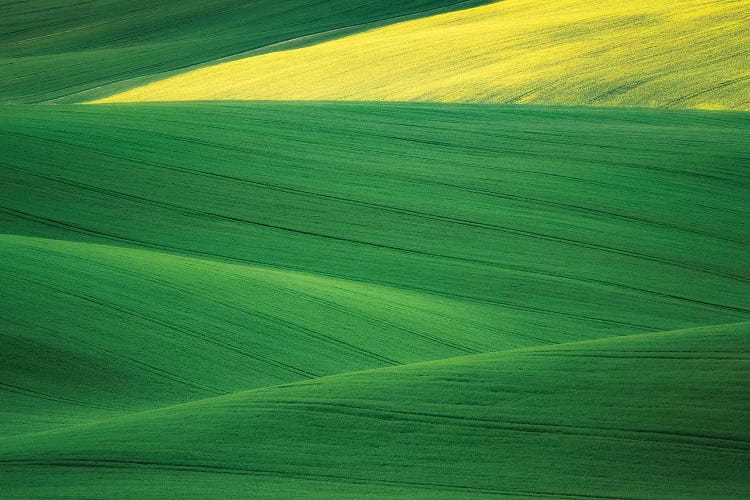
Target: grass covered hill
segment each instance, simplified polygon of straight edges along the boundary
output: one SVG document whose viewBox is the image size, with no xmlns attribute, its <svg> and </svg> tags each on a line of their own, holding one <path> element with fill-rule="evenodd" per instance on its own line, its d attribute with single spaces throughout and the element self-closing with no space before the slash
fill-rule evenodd
<svg viewBox="0 0 750 500">
<path fill-rule="evenodd" d="M 2 106 L 0 285 L 4 291 L 2 317 L 0 476 L 5 497 L 62 497 L 94 491 L 113 497 L 292 495 L 301 491 L 328 496 L 583 495 L 705 497 L 716 493 L 739 498 L 747 493 L 746 356 L 750 295 L 747 257 L 748 117 L 742 113 L 424 104 L 290 103 L 185 103 L 181 104 Z M 647 333 L 700 327 L 672 334 Z"/>
<path fill-rule="evenodd" d="M 747 115 L 729 114 L 516 107 L 350 104 L 267 104 L 218 104 L 4 107 L 1 128 L 4 143 L 2 223 L 6 233 L 132 247 L 225 262 L 290 269 L 501 306 L 514 316 L 538 309 L 555 316 L 553 337 L 581 331 L 580 321 L 629 333 L 740 320 L 747 311 L 746 227 L 743 223 L 750 209 L 746 195 Z"/>
<path fill-rule="evenodd" d="M 119 498 L 511 498 L 750 499 L 750 200 L 749 1 L 473 0 L 330 0 L 0 1 L 0 499 Z"/>
<path fill-rule="evenodd" d="M 439 101 L 729 109 L 750 111 L 750 57 L 747 50 L 750 1 L 724 1 L 680 0 L 613 2 L 605 0 L 569 0 L 550 2 L 535 0 L 507 0 L 484 6 L 404 22 L 304 48 L 263 55 L 206 67 L 108 97 L 101 102 L 230 99 Z"/>
<path fill-rule="evenodd" d="M 500 497 L 525 498 L 744 498 L 748 495 L 747 458 L 750 448 L 748 409 L 748 322 L 737 325 L 632 336 L 478 355 L 348 374 L 232 394 L 46 432 L 17 436 L 0 441 L 0 472 L 11 492 L 24 497 L 78 495 L 82 484 L 108 498 L 130 498 L 134 495 L 222 498 L 239 494 L 255 497 L 323 496 L 331 498 L 407 497 L 411 498 Z"/>
<path fill-rule="evenodd" d="M 15 1 L 3 0 L 0 6 L 0 102 L 40 102 L 53 100 L 78 102 L 105 96 L 200 65 L 230 58 L 310 44 L 393 22 L 483 3 L 479 1 L 435 0 L 410 0 L 406 2 L 393 2 L 389 0 L 213 0 L 209 2 L 192 0 L 101 0 L 89 1 L 47 0 Z"/>
</svg>

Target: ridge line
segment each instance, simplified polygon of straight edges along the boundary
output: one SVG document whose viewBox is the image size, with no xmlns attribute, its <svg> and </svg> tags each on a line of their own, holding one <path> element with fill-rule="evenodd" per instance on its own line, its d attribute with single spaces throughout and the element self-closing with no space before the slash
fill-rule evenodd
<svg viewBox="0 0 750 500">
<path fill-rule="evenodd" d="M 276 384 L 228 393 L 145 410 L 138 410 L 111 417 L 88 421 L 84 423 L 64 426 L 45 430 L 0 437 L 0 441 L 11 439 L 50 434 L 134 417 L 204 403 L 212 400 L 216 400 L 281 388 L 293 387 L 326 380 L 357 375 L 387 371 L 393 371 L 427 365 L 438 364 L 471 358 L 478 358 L 496 355 L 511 355 L 521 353 L 552 349 L 564 346 L 598 343 L 619 339 L 624 341 L 636 338 L 665 335 L 678 336 L 691 331 L 742 325 L 750 325 L 750 321 L 715 324 L 671 330 L 654 331 L 592 339 L 537 346 L 495 351 L 415 362 L 391 366 L 344 372 L 291 382 Z"/>
</svg>

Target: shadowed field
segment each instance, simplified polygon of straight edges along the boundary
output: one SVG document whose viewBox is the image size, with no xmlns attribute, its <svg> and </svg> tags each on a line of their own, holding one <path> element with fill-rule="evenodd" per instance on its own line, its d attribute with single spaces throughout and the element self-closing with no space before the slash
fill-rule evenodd
<svg viewBox="0 0 750 500">
<path fill-rule="evenodd" d="M 485 354 L 348 374 L 242 392 L 57 430 L 8 438 L 0 441 L 0 473 L 15 495 L 77 494 L 81 482 L 110 498 L 125 498 L 134 494 L 220 497 L 241 492 L 249 496 L 322 495 L 332 497 L 404 496 L 422 498 L 486 497 L 709 498 L 743 498 L 748 495 L 747 457 L 750 452 L 747 370 L 748 322 L 735 325 L 651 334 Z M 39 480 L 29 483 L 23 475 L 31 473 Z"/>
<path fill-rule="evenodd" d="M 199 69 L 105 98 L 99 102 L 242 99 L 487 102 L 750 110 L 750 63 L 747 28 L 750 23 L 750 1 L 713 1 L 685 0 L 618 2 L 599 0 L 566 0 L 553 3 L 534 0 L 508 0 L 483 6 L 400 23 L 303 48 L 252 57 Z"/>
</svg>

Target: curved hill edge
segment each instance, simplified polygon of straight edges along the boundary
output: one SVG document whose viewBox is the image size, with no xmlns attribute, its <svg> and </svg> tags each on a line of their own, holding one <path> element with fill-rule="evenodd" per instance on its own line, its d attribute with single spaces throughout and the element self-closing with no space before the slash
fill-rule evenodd
<svg viewBox="0 0 750 500">
<path fill-rule="evenodd" d="M 167 0 L 156 6 L 144 1 L 102 0 L 95 2 L 55 3 L 33 0 L 29 2 L 4 2 L 0 32 L 0 79 L 9 83 L 0 88 L 0 101 L 15 103 L 42 102 L 76 102 L 102 96 L 162 77 L 165 72 L 179 73 L 196 64 L 200 65 L 265 47 L 296 39 L 296 45 L 305 45 L 319 39 L 332 39 L 345 34 L 338 29 L 347 26 L 351 32 L 468 6 L 484 4 L 488 0 L 419 0 L 399 3 L 387 2 L 295 0 L 282 3 L 260 0 L 249 4 L 232 0 L 221 0 L 208 4 L 204 2 Z M 306 37 L 323 32 L 321 36 Z"/>
<path fill-rule="evenodd" d="M 744 401 L 750 388 L 741 373 L 750 360 L 745 349 L 750 324 L 739 324 L 637 335 L 611 342 L 583 342 L 548 348 L 465 357 L 364 372 L 234 394 L 71 428 L 2 440 L 0 471 L 11 480 L 11 493 L 26 494 L 40 486 L 17 481 L 23 473 L 33 469 L 39 478 L 65 491 L 84 482 L 109 490 L 130 477 L 154 496 L 168 490 L 174 495 L 241 487 L 253 494 L 299 490 L 329 495 L 334 491 L 346 498 L 401 490 L 400 495 L 431 492 L 438 497 L 459 491 L 465 496 L 512 494 L 523 496 L 634 498 L 695 498 L 719 494 L 724 498 L 741 498 L 749 490 L 744 467 L 750 446 Z"/>
<path fill-rule="evenodd" d="M 65 432 L 73 432 L 77 429 L 85 428 L 105 423 L 158 414 L 166 411 L 211 405 L 212 403 L 223 402 L 280 389 L 315 387 L 323 383 L 340 381 L 352 377 L 366 376 L 372 374 L 381 374 L 467 364 L 478 361 L 483 362 L 510 356 L 561 351 L 575 351 L 580 348 L 593 347 L 610 348 L 617 353 L 617 348 L 634 341 L 656 341 L 673 337 L 710 335 L 736 329 L 745 329 L 750 340 L 750 321 L 712 325 L 674 330 L 638 333 L 536 346 L 508 349 L 413 362 L 391 366 L 364 369 L 319 376 L 308 379 L 265 386 L 143 410 L 135 411 L 129 413 L 75 425 L 67 425 L 63 427 L 0 437 L 9 440 L 22 439 L 27 436 L 40 436 Z M 727 359 L 750 360 L 750 353 L 742 352 L 737 356 Z M 659 358 L 658 350 L 650 353 Z M 645 355 L 650 351 L 638 351 Z"/>
<path fill-rule="evenodd" d="M 441 7 L 435 7 L 412 13 L 399 15 L 303 35 L 271 43 L 267 45 L 222 56 L 216 58 L 190 64 L 162 72 L 133 77 L 82 90 L 66 95 L 45 101 L 39 101 L 43 103 L 72 104 L 79 103 L 90 103 L 100 99 L 192 71 L 224 63 L 271 53 L 297 49 L 310 46 L 397 23 L 437 14 L 470 8 L 480 5 L 505 0 L 460 0 L 452 4 Z"/>
<path fill-rule="evenodd" d="M 257 56 L 207 67 L 91 102 L 113 102 L 244 99 L 249 100 L 312 100 L 529 103 L 538 104 L 579 104 L 607 106 L 749 110 L 750 69 L 746 57 L 747 32 L 740 27 L 747 21 L 750 4 L 745 1 L 730 3 L 681 2 L 673 0 L 656 4 L 642 0 L 614 6 L 610 3 L 570 0 L 552 5 L 528 0 L 510 0 L 405 22 L 304 48 Z"/>
</svg>

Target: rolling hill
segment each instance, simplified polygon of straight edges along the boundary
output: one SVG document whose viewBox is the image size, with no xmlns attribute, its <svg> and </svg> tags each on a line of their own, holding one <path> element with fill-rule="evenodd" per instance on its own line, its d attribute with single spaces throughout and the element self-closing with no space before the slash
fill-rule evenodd
<svg viewBox="0 0 750 500">
<path fill-rule="evenodd" d="M 616 106 L 698 108 L 750 110 L 750 64 L 747 29 L 750 19 L 750 2 L 687 0 L 612 2 L 601 0 L 566 0 L 553 3 L 534 0 L 507 0 L 484 6 L 404 22 L 304 48 L 256 56 L 199 69 L 104 98 L 97 102 L 241 99 L 264 100 L 337 100 L 519 103 Z"/>
<path fill-rule="evenodd" d="M 631 111 L 522 107 L 419 105 L 258 103 L 223 105 L 4 106 L 0 129 L 4 139 L 2 224 L 6 233 L 135 247 L 233 263 L 276 267 L 493 304 L 516 316 L 532 310 L 555 315 L 553 337 L 561 342 L 569 329 L 580 335 L 582 321 L 599 332 L 604 324 L 618 332 L 652 331 L 742 320 L 747 311 L 746 227 L 743 223 L 750 209 L 746 194 L 747 114 L 732 114 Z"/>
<path fill-rule="evenodd" d="M 0 369 L 4 409 L 2 436 L 32 431 L 258 387 L 352 371 L 480 352 L 516 342 L 507 338 L 494 320 L 490 306 L 345 280 L 294 272 L 175 256 L 164 253 L 97 244 L 5 235 L 0 236 L 2 285 L 5 290 L 2 335 L 6 361 Z"/>
<path fill-rule="evenodd" d="M 344 103 L 160 103 L 151 104 L 2 106 L 0 285 L 4 291 L 2 320 L 0 479 L 9 498 L 84 496 L 289 496 L 303 491 L 320 496 L 606 496 L 741 497 L 747 493 L 746 368 L 747 323 L 750 319 L 747 257 L 748 117 L 744 113 L 468 105 Z M 700 327 L 668 335 L 646 332 Z"/>
<path fill-rule="evenodd" d="M 219 498 L 236 495 L 286 497 L 300 494 L 338 498 L 408 497 L 413 498 L 497 497 L 530 498 L 745 498 L 748 493 L 747 473 L 750 448 L 747 383 L 749 323 L 626 337 L 485 354 L 341 375 L 232 394 L 62 429 L 13 437 L 0 441 L 0 470 L 11 492 L 26 497 L 77 495 L 81 484 L 109 498 L 127 498 L 133 495 Z M 28 482 L 25 475 L 31 473 L 39 480 Z"/>
<path fill-rule="evenodd" d="M 234 0 L 167 0 L 156 3 L 145 0 L 105 0 L 85 1 L 51 0 L 11 1 L 0 1 L 0 102 L 26 103 L 51 101 L 78 102 L 108 95 L 208 63 L 309 44 L 398 21 L 484 3 L 480 1 L 434 0 L 411 0 L 407 2 L 392 2 L 388 0 L 255 0 L 251 2 Z"/>
<path fill-rule="evenodd" d="M 0 499 L 119 498 L 507 498 L 750 499 L 750 87 L 750 0 L 667 0 L 662 2 L 387 0 L 166 0 L 0 1 L 0 425 Z"/>
</svg>

